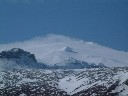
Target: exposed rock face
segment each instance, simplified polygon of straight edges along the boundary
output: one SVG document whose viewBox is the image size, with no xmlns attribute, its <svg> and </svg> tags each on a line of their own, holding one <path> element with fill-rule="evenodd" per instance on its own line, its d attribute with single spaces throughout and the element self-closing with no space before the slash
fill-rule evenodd
<svg viewBox="0 0 128 96">
<path fill-rule="evenodd" d="M 35 55 L 30 53 L 31 52 L 24 51 L 23 49 L 17 48 L 13 48 L 13 49 L 6 51 L 2 51 L 0 54 L 0 58 L 3 59 L 17 59 L 26 58 L 26 57 L 30 59 L 34 62 L 37 62 L 35 58 Z"/>
<path fill-rule="evenodd" d="M 5 51 L 2 51 L 0 54 L 0 67 L 2 70 L 5 69 L 20 68 L 37 68 L 41 69 L 46 68 L 46 65 L 42 63 L 37 62 L 37 61 L 34 54 L 32 54 L 29 52 L 22 50 L 24 49 L 17 48 L 13 48 L 13 49 Z"/>
</svg>

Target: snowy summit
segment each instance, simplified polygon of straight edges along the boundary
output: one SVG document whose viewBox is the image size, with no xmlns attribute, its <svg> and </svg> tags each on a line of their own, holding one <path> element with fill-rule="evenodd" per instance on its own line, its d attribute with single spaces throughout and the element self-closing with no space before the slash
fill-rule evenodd
<svg viewBox="0 0 128 96">
<path fill-rule="evenodd" d="M 125 52 L 116 50 L 100 45 L 96 43 L 90 42 L 85 42 L 85 41 L 72 38 L 60 35 L 49 35 L 45 37 L 41 37 L 35 38 L 34 39 L 22 42 L 13 43 L 9 44 L 6 44 L 0 45 L 0 51 L 9 50 L 12 48 L 17 48 L 17 46 L 20 48 L 32 53 L 35 54 L 37 61 L 40 62 L 50 65 L 52 65 L 63 61 L 69 59 L 67 58 L 72 57 L 78 60 L 84 61 L 90 63 L 101 64 L 99 63 L 103 64 L 108 67 L 119 67 L 128 66 L 128 52 Z M 17 51 L 17 49 L 12 50 L 15 51 Z"/>
</svg>

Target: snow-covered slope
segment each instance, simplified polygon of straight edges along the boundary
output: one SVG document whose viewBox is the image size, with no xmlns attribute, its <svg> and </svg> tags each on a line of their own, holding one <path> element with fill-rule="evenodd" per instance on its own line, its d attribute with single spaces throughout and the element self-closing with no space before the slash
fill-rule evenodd
<svg viewBox="0 0 128 96">
<path fill-rule="evenodd" d="M 34 38 L 34 39 L 22 42 L 18 42 L 10 44 L 6 44 L 0 45 L 0 51 L 2 51 L 6 49 L 15 48 L 21 48 L 34 54 L 35 54 L 36 57 L 38 61 L 48 64 L 55 64 L 63 61 L 69 58 L 70 57 L 72 57 L 78 60 L 84 61 L 90 63 L 94 63 L 98 64 L 101 63 L 107 66 L 108 67 L 128 66 L 128 52 L 119 51 L 103 46 L 100 45 L 92 42 L 86 42 L 82 40 L 78 40 L 64 36 L 58 35 L 48 35 L 48 36 L 40 38 Z"/>
<path fill-rule="evenodd" d="M 71 57 L 68 59 L 58 63 L 49 65 L 42 63 L 37 62 L 37 61 L 34 54 L 32 54 L 29 52 L 23 50 L 23 49 L 18 48 L 14 48 L 10 50 L 2 51 L 0 54 L 0 68 L 3 69 L 21 68 L 34 68 L 45 69 L 43 68 L 48 69 L 76 69 L 91 68 L 100 68 L 107 67 L 102 64 L 98 64 L 98 65 L 93 63 L 93 64 L 88 63 L 84 61 L 77 60 Z M 67 50 L 71 52 L 73 52 L 69 49 L 65 49 Z"/>
<path fill-rule="evenodd" d="M 98 64 L 90 63 L 83 61 L 77 60 L 71 57 L 67 59 L 61 62 L 54 64 L 54 68 L 58 69 L 56 68 L 63 69 L 77 69 L 90 68 L 102 68 L 107 67 L 102 64 Z"/>
<path fill-rule="evenodd" d="M 39 96 L 43 95 L 48 96 L 127 96 L 128 94 L 128 68 L 124 67 L 126 68 L 121 67 L 123 68 L 98 68 L 86 69 L 60 70 L 47 70 L 23 69 L 16 69 L 5 71 L 1 71 L 0 74 L 0 96 L 18 96 L 21 94 L 25 94 L 28 96 Z"/>
</svg>

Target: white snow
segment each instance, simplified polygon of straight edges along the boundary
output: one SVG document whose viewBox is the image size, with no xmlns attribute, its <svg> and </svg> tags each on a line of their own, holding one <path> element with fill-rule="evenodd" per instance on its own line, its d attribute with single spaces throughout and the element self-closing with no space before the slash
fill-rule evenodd
<svg viewBox="0 0 128 96">
<path fill-rule="evenodd" d="M 27 51 L 31 52 L 31 53 L 35 54 L 35 55 L 39 62 L 40 61 L 44 63 L 50 64 L 54 64 L 62 61 L 69 58 L 70 57 L 72 57 L 79 60 L 86 61 L 90 63 L 104 63 L 105 65 L 109 67 L 128 66 L 128 52 L 119 51 L 103 46 L 100 45 L 92 42 L 84 42 L 83 40 L 79 40 L 60 35 L 49 35 L 45 37 L 34 38 L 34 39 L 22 42 L 13 43 L 9 44 L 1 44 L 0 47 L 0 51 L 8 50 L 12 48 L 16 48 L 18 47 Z"/>
<path fill-rule="evenodd" d="M 27 95 L 23 93 L 18 96 L 27 96 Z"/>
<path fill-rule="evenodd" d="M 124 85 L 123 88 L 124 90 L 118 94 L 120 95 L 118 96 L 128 96 L 128 86 Z"/>
<path fill-rule="evenodd" d="M 88 85 L 87 83 L 89 82 L 89 78 L 83 78 L 79 80 L 74 76 L 68 76 L 62 79 L 60 79 L 59 83 L 58 81 L 59 88 L 64 90 L 65 91 L 69 94 L 71 95 L 81 91 L 90 87 L 96 84 L 101 82 L 102 81 L 98 81 L 94 83 Z"/>
<path fill-rule="evenodd" d="M 52 70 L 45 70 L 44 73 L 49 74 L 53 72 Z"/>
<path fill-rule="evenodd" d="M 4 88 L 5 86 L 5 84 L 0 84 L 0 89 Z"/>
<path fill-rule="evenodd" d="M 92 77 L 96 79 L 98 79 L 96 80 L 98 81 L 92 82 L 91 83 L 89 82 L 94 80 L 91 80 L 87 77 L 86 76 L 81 78 L 82 77 L 80 76 L 85 73 L 81 73 L 81 75 L 76 76 L 77 75 L 74 75 L 68 76 L 59 80 L 58 84 L 59 88 L 65 91 L 69 94 L 71 95 L 81 91 L 89 88 L 93 86 L 94 85 L 104 85 L 108 88 L 112 85 L 108 83 L 110 82 L 114 82 L 112 83 L 113 85 L 116 81 L 120 80 L 120 82 L 118 86 L 117 86 L 115 90 L 111 90 L 113 91 L 110 93 L 120 92 L 120 95 L 118 96 L 127 96 L 128 94 L 128 86 L 125 84 L 124 83 L 128 78 L 128 74 L 127 70 L 126 72 L 123 70 L 119 71 L 117 74 L 116 73 L 114 77 L 109 76 L 108 75 L 106 80 L 98 80 L 99 79 L 98 78 L 101 74 L 98 75 L 96 72 L 94 76 Z M 83 70 L 85 69 L 80 69 L 82 70 L 76 70 L 74 71 L 79 73 Z M 101 77 L 102 79 L 104 78 L 102 77 Z M 94 70 L 93 68 L 92 70 Z M 78 78 L 79 76 L 80 78 Z"/>
<path fill-rule="evenodd" d="M 128 86 L 123 84 L 118 86 L 117 86 L 115 90 L 112 90 L 111 94 L 112 93 L 118 92 L 119 94 L 119 96 L 127 96 L 128 94 Z"/>
<path fill-rule="evenodd" d="M 74 76 L 69 77 L 69 76 L 66 77 L 62 79 L 61 78 L 58 84 L 59 84 L 59 88 L 64 90 L 64 91 L 68 92 L 68 94 L 71 94 L 72 91 L 75 90 L 75 89 L 77 86 L 80 86 L 83 83 L 82 81 L 81 82 L 77 82 L 76 78 Z M 76 82 L 77 82 L 77 83 Z"/>
</svg>

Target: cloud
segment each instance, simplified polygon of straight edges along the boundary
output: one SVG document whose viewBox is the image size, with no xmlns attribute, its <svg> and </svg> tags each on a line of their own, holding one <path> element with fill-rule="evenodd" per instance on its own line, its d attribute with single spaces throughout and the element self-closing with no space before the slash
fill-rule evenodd
<svg viewBox="0 0 128 96">
<path fill-rule="evenodd" d="M 36 37 L 30 40 L 19 42 L 15 42 L 8 44 L 0 44 L 0 52 L 2 51 L 9 50 L 13 48 L 20 48 L 24 50 L 33 53 L 31 54 L 35 54 L 36 58 L 40 61 L 44 61 L 44 59 L 43 58 L 47 56 L 45 55 L 51 54 L 49 53 L 55 52 L 63 48 L 68 47 L 72 47 L 73 44 L 73 46 L 75 45 L 76 47 L 76 42 L 80 42 L 81 44 L 81 41 L 77 39 L 71 38 L 66 36 L 60 35 L 50 34 L 44 37 Z"/>
<path fill-rule="evenodd" d="M 110 60 L 115 60 L 114 63 L 117 60 L 121 62 L 127 62 L 128 62 L 127 57 L 128 59 L 128 55 L 127 53 L 114 50 L 113 49 L 102 46 L 95 43 L 89 42 L 85 42 L 78 39 L 72 38 L 66 36 L 60 35 L 50 34 L 44 37 L 36 37 L 30 40 L 25 41 L 21 42 L 16 42 L 8 44 L 0 44 L 0 52 L 5 50 L 9 50 L 13 48 L 20 48 L 25 50 L 26 51 L 30 52 L 35 55 L 38 61 L 50 64 L 53 64 L 60 62 L 66 59 L 70 56 L 71 57 L 73 57 L 79 60 L 85 60 L 86 62 L 85 56 L 89 61 L 89 62 L 93 63 L 97 62 L 99 63 L 101 59 L 101 62 L 104 61 L 104 58 L 111 58 L 107 60 Z M 68 47 L 73 49 L 78 54 L 71 53 L 66 51 L 65 53 L 65 48 L 69 48 Z M 110 61 L 110 64 L 112 64 L 113 64 L 113 61 L 112 62 Z M 122 64 L 124 63 L 120 63 Z M 51 62 L 52 60 L 52 63 Z"/>
<path fill-rule="evenodd" d="M 56 44 L 60 43 L 61 44 L 65 44 L 79 41 L 81 40 L 76 39 L 61 35 L 49 34 L 47 36 L 43 37 L 37 37 L 33 38 L 30 40 L 25 41 L 21 42 L 15 42 L 8 44 L 0 44 L 0 52 L 6 50 L 8 50 L 12 48 L 21 48 L 25 50 L 29 50 L 28 51 L 32 49 L 32 50 L 38 48 L 36 47 L 45 46 L 51 46 L 52 44 Z"/>
</svg>

